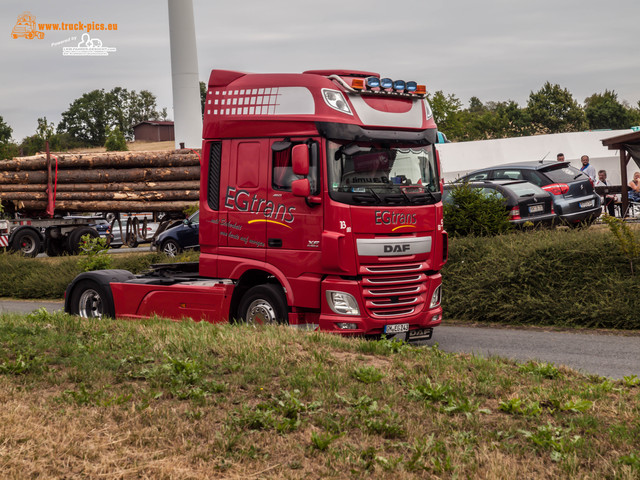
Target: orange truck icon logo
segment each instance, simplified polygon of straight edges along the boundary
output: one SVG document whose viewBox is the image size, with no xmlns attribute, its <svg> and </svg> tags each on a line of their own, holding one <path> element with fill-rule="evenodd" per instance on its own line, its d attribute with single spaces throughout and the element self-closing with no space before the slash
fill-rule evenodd
<svg viewBox="0 0 640 480">
<path fill-rule="evenodd" d="M 15 26 L 13 27 L 11 35 L 13 39 L 17 39 L 19 37 L 24 37 L 28 39 L 36 38 L 40 39 L 44 39 L 44 32 L 37 30 L 34 16 L 29 12 L 25 12 L 18 16 Z"/>
</svg>

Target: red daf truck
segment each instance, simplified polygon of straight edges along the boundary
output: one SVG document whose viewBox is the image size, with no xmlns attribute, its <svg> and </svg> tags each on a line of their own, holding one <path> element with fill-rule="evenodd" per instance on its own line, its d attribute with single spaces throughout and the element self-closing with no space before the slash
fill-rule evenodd
<svg viewBox="0 0 640 480">
<path fill-rule="evenodd" d="M 431 338 L 432 328 L 442 322 L 440 271 L 447 259 L 447 235 L 443 228 L 440 167 L 436 150 L 436 127 L 423 85 L 381 77 L 375 73 L 342 70 L 308 71 L 301 74 L 256 74 L 213 69 L 209 79 L 204 116 L 200 198 L 200 262 L 155 265 L 149 273 L 137 276 L 121 269 L 81 273 L 66 289 L 65 311 L 85 317 L 107 316 L 134 319 L 156 315 L 176 319 L 285 323 L 302 328 L 361 335 L 385 334 L 410 340 Z"/>
</svg>

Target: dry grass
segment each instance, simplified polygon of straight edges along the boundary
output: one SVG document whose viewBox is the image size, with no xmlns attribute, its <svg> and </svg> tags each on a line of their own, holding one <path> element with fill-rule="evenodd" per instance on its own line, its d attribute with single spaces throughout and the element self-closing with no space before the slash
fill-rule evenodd
<svg viewBox="0 0 640 480">
<path fill-rule="evenodd" d="M 369 478 L 401 480 L 431 478 L 541 479 L 546 478 L 637 478 L 640 474 L 640 388 L 635 378 L 615 383 L 545 364 L 515 362 L 444 353 L 436 348 L 416 348 L 387 341 L 368 341 L 275 328 L 166 322 L 83 321 L 64 315 L 41 312 L 27 317 L 0 315 L 0 469 L 4 478 L 219 478 L 226 479 Z"/>
</svg>

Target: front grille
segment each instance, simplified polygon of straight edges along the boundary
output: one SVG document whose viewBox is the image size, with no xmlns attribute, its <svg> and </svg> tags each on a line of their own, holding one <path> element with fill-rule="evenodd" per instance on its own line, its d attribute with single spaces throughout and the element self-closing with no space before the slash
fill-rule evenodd
<svg viewBox="0 0 640 480">
<path fill-rule="evenodd" d="M 411 263 L 409 264 L 371 265 L 364 265 L 359 269 L 362 276 L 361 283 L 366 310 L 373 318 L 396 318 L 411 315 L 420 311 L 424 308 L 428 291 L 424 263 Z"/>
</svg>

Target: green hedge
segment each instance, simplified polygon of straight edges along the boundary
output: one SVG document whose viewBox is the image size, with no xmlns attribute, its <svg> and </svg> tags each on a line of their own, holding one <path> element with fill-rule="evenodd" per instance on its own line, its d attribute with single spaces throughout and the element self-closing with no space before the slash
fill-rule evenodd
<svg viewBox="0 0 640 480">
<path fill-rule="evenodd" d="M 443 271 L 443 306 L 446 318 L 475 321 L 628 329 L 640 329 L 640 313 L 637 306 L 640 301 L 640 275 L 631 276 L 628 260 L 623 256 L 609 231 L 601 226 L 584 230 L 559 229 L 516 233 L 490 238 L 458 238 L 451 241 L 449 260 Z"/>
<path fill-rule="evenodd" d="M 640 300 L 640 273 L 631 276 L 628 260 L 623 256 L 609 231 L 604 227 L 593 227 L 586 230 L 563 229 L 513 233 L 489 238 L 470 237 L 451 239 L 450 244 L 450 259 L 443 271 L 443 305 L 445 318 L 482 322 L 499 322 L 517 324 L 550 325 L 627 329 L 640 329 L 640 314 L 637 305 Z M 66 286 L 80 271 L 77 257 L 45 258 L 32 259 L 8 254 L 0 254 L 0 297 L 29 298 L 62 298 Z M 153 263 L 174 261 L 159 253 L 126 255 L 122 254 L 113 255 L 115 268 L 141 272 Z M 176 257 L 175 261 L 191 261 L 197 258 L 197 251 Z"/>
<path fill-rule="evenodd" d="M 82 256 L 67 256 L 55 258 L 27 258 L 16 254 L 2 253 L 0 257 L 0 297 L 9 297 L 25 299 L 44 298 L 58 299 L 63 297 L 67 286 L 77 275 L 83 271 L 78 264 Z M 166 263 L 178 261 L 192 261 L 197 259 L 198 252 L 188 252 L 175 258 L 170 258 L 163 254 L 158 253 L 132 254 L 113 254 L 113 268 L 128 270 L 134 273 L 139 273 L 149 268 L 152 263 Z"/>
</svg>

